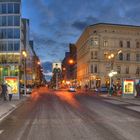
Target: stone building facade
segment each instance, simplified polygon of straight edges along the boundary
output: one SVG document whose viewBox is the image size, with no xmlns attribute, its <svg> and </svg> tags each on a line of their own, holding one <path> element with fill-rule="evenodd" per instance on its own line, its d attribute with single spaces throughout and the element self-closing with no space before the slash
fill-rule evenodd
<svg viewBox="0 0 140 140">
<path fill-rule="evenodd" d="M 117 75 L 113 76 L 113 81 L 111 81 L 115 84 L 119 83 L 121 84 L 123 78 L 136 78 L 140 79 L 140 26 L 125 25 L 115 24 L 102 23 L 98 23 L 87 27 L 82 34 L 76 43 L 77 51 L 77 80 L 81 86 L 88 84 L 90 88 L 94 88 L 99 87 L 102 85 L 109 85 L 109 77 L 108 75 L 111 70 L 117 71 Z M 110 55 L 113 54 L 113 58 L 111 59 L 110 60 L 108 56 Z"/>
</svg>

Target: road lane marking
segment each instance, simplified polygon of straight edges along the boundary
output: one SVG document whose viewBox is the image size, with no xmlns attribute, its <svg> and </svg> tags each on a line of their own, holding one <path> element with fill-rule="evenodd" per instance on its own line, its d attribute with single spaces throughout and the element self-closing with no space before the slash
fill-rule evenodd
<svg viewBox="0 0 140 140">
<path fill-rule="evenodd" d="M 0 134 L 2 134 L 4 131 L 5 130 L 0 130 Z"/>
</svg>

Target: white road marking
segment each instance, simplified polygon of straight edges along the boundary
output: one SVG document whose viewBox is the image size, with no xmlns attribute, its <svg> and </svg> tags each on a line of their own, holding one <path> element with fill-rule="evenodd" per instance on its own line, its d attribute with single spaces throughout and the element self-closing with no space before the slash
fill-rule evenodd
<svg viewBox="0 0 140 140">
<path fill-rule="evenodd" d="M 0 122 L 9 115 L 14 111 L 17 107 L 10 110 L 10 111 L 6 113 L 0 118 Z"/>
<path fill-rule="evenodd" d="M 4 131 L 5 130 L 0 130 L 0 134 L 2 134 Z"/>
</svg>

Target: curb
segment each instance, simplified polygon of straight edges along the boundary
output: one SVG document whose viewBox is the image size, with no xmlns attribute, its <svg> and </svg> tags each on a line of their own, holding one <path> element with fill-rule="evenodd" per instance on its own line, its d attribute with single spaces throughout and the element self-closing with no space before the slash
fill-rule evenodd
<svg viewBox="0 0 140 140">
<path fill-rule="evenodd" d="M 139 105 L 137 103 L 133 103 L 122 99 L 122 98 L 110 96 L 102 96 L 98 95 L 101 97 L 110 99 L 117 100 L 121 102 L 127 103 L 135 105 Z M 138 100 L 134 98 L 133 100 L 137 100 L 138 102 Z"/>
</svg>

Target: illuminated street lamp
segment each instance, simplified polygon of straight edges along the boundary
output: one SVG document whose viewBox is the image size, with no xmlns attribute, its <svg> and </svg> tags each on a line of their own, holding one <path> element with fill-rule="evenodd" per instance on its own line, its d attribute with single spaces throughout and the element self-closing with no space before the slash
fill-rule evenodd
<svg viewBox="0 0 140 140">
<path fill-rule="evenodd" d="M 41 64 L 39 60 L 37 63 L 39 66 Z"/>
<path fill-rule="evenodd" d="M 73 63 L 74 65 L 74 61 L 75 60 L 71 59 L 67 62 L 72 65 Z"/>
<path fill-rule="evenodd" d="M 109 74 L 108 75 L 110 78 L 110 87 L 111 89 L 112 81 L 112 77 L 118 73 L 115 71 L 113 71 L 113 66 L 115 57 L 121 53 L 122 51 L 123 50 L 119 50 L 119 51 L 116 52 L 118 53 L 110 53 L 112 54 L 105 53 L 106 56 L 107 54 L 107 60 L 108 58 L 110 62 L 110 66 L 111 70 Z"/>
<path fill-rule="evenodd" d="M 110 78 L 110 88 L 111 90 L 112 81 L 112 77 L 117 74 L 117 72 L 112 70 L 108 75 Z"/>
<path fill-rule="evenodd" d="M 26 63 L 27 53 L 24 49 L 22 52 L 22 55 L 24 59 L 24 94 L 26 97 Z"/>
</svg>

